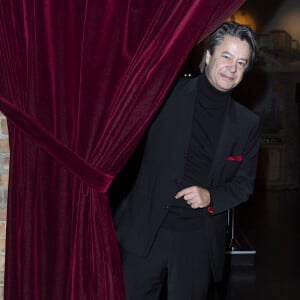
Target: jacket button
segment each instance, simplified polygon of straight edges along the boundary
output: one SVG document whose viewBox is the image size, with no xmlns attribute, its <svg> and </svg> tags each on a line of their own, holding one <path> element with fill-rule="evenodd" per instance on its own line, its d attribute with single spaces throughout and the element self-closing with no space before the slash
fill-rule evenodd
<svg viewBox="0 0 300 300">
<path fill-rule="evenodd" d="M 169 209 L 169 205 L 167 204 L 165 204 L 164 207 L 165 209 Z"/>
</svg>

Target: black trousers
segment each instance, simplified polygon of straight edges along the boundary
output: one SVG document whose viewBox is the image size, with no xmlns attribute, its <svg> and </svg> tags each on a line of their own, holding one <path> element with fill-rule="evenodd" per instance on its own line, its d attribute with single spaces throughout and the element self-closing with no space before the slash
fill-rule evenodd
<svg viewBox="0 0 300 300">
<path fill-rule="evenodd" d="M 209 260 L 209 252 L 206 234 L 201 228 L 201 230 L 186 232 L 175 232 L 162 228 L 159 233 L 148 256 L 146 257 L 141 257 L 127 251 L 122 251 L 122 259 L 124 276 L 126 293 L 126 300 L 156 300 L 160 299 L 177 300 L 205 300 L 207 296 L 207 292 L 211 277 L 211 270 Z M 162 299 L 162 292 L 166 288 L 167 292 L 167 296 Z"/>
</svg>

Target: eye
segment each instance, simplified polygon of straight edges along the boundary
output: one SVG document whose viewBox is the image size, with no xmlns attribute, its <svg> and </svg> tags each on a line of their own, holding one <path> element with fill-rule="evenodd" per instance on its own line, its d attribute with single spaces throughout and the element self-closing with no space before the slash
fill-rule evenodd
<svg viewBox="0 0 300 300">
<path fill-rule="evenodd" d="M 247 62 L 241 61 L 240 61 L 238 62 L 239 66 L 240 66 L 244 68 L 245 68 L 247 64 L 245 63 Z"/>
<path fill-rule="evenodd" d="M 229 55 L 225 54 L 224 54 L 221 56 L 227 60 L 230 59 Z"/>
</svg>

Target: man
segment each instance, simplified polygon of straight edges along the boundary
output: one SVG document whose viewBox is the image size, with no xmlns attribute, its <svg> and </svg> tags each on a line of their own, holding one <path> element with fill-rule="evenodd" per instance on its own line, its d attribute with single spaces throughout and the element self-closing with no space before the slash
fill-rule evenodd
<svg viewBox="0 0 300 300">
<path fill-rule="evenodd" d="M 216 281 L 221 279 L 225 253 L 225 238 L 227 222 L 227 210 L 234 207 L 247 200 L 253 189 L 259 145 L 259 121 L 256 115 L 232 99 L 231 92 L 240 82 L 255 59 L 256 43 L 251 29 L 233 22 L 227 22 L 222 25 L 209 37 L 201 65 L 202 75 L 191 79 L 182 78 L 176 84 L 165 104 L 149 130 L 143 158 L 137 179 L 116 219 L 116 224 L 122 259 L 127 300 L 158 300 L 162 289 L 166 283 L 169 300 L 205 299 L 212 275 Z"/>
</svg>

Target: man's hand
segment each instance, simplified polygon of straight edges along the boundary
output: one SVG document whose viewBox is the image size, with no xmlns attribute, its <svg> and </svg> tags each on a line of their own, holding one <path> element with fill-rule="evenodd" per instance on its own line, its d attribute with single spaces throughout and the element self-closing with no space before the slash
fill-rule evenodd
<svg viewBox="0 0 300 300">
<path fill-rule="evenodd" d="M 198 186 L 192 186 L 187 188 L 186 188 L 178 192 L 175 196 L 176 199 L 182 198 L 189 204 L 191 208 L 195 209 L 199 208 L 203 208 L 209 206 L 210 202 L 210 194 L 208 190 L 200 187 Z"/>
</svg>

